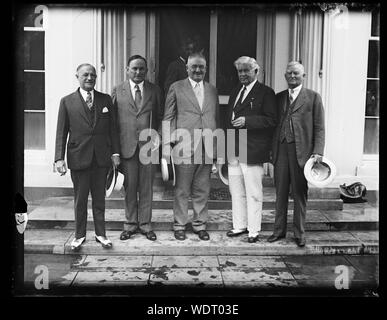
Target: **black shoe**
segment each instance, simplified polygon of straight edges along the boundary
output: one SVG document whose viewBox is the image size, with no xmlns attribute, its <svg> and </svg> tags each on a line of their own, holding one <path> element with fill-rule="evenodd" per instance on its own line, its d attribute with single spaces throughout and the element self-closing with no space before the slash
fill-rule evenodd
<svg viewBox="0 0 387 320">
<path fill-rule="evenodd" d="M 305 238 L 300 238 L 302 239 L 298 238 L 295 238 L 295 240 L 296 244 L 300 247 L 304 247 L 306 243 L 306 242 Z"/>
<path fill-rule="evenodd" d="M 273 234 L 274 235 L 268 236 L 270 237 L 266 240 L 269 242 L 274 242 L 283 238 L 285 238 L 285 236 L 277 236 Z"/>
<path fill-rule="evenodd" d="M 245 230 L 238 232 L 233 232 L 233 230 L 231 230 L 227 231 L 226 235 L 229 237 L 234 237 L 239 236 L 243 234 L 248 233 L 248 231 L 246 228 Z"/>
<path fill-rule="evenodd" d="M 121 233 L 120 238 L 120 240 L 127 240 L 133 235 L 137 232 L 133 231 L 125 230 Z"/>
<path fill-rule="evenodd" d="M 149 231 L 149 232 L 142 233 L 145 234 L 145 235 L 148 240 L 155 241 L 157 239 L 156 235 L 153 231 Z"/>
<path fill-rule="evenodd" d="M 259 241 L 259 235 L 258 235 L 254 237 L 248 237 L 248 242 L 250 243 L 254 243 L 258 241 Z"/>
<path fill-rule="evenodd" d="M 206 230 L 201 230 L 197 232 L 194 233 L 198 234 L 199 238 L 202 240 L 206 241 L 210 239 L 209 235 Z"/>
<path fill-rule="evenodd" d="M 174 231 L 174 235 L 177 240 L 184 240 L 186 239 L 185 232 L 184 230 L 176 230 L 178 231 Z"/>
</svg>

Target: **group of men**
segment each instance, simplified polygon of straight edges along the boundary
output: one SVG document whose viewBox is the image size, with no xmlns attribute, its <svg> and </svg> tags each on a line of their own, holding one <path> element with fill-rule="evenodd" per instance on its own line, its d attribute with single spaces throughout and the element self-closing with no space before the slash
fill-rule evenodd
<svg viewBox="0 0 387 320">
<path fill-rule="evenodd" d="M 73 93 L 61 99 L 59 110 L 56 141 L 55 164 L 58 172 L 63 175 L 68 170 L 64 159 L 67 148 L 67 161 L 74 187 L 75 237 L 70 247 L 77 251 L 86 239 L 87 209 L 89 191 L 92 198 L 92 209 L 95 228 L 95 240 L 101 243 L 104 248 L 111 248 L 112 242 L 106 237 L 105 224 L 105 191 L 107 172 L 113 166 L 124 174 L 125 204 L 125 224 L 119 239 L 126 240 L 139 231 L 152 241 L 158 239 L 151 225 L 152 211 L 152 189 L 155 164 L 142 162 L 140 151 L 146 142 L 139 137 L 142 130 L 154 129 L 162 135 L 162 157 L 170 158 L 170 144 L 174 144 L 174 150 L 187 151 L 175 165 L 176 178 L 173 211 L 175 239 L 182 240 L 186 239 L 186 227 L 189 222 L 188 203 L 191 195 L 193 211 L 192 228 L 201 240 L 209 240 L 210 236 L 206 229 L 211 173 L 215 162 L 228 164 L 229 186 L 232 202 L 232 215 L 233 227 L 226 235 L 233 238 L 247 232 L 249 244 L 258 241 L 261 227 L 263 196 L 262 178 L 264 174 L 263 164 L 271 161 L 274 165 L 274 179 L 276 190 L 276 211 L 274 231 L 267 241 L 272 242 L 286 237 L 288 200 L 290 188 L 294 202 L 293 228 L 296 244 L 301 247 L 305 245 L 305 220 L 308 185 L 303 173 L 303 168 L 309 157 L 321 162 L 324 146 L 324 113 L 320 95 L 302 86 L 305 75 L 304 67 L 298 62 L 290 62 L 284 75 L 289 87 L 276 95 L 272 89 L 258 81 L 259 67 L 254 58 L 243 56 L 234 62 L 240 83 L 230 94 L 224 124 L 221 125 L 217 89 L 204 80 L 207 66 L 204 55 L 187 47 L 186 55 L 168 69 L 164 95 L 158 86 L 146 80 L 147 62 L 144 57 L 137 55 L 130 57 L 127 64 L 128 80 L 114 87 L 111 96 L 94 90 L 97 75 L 94 66 L 82 63 L 77 69 L 76 74 L 80 87 Z M 204 130 L 234 129 L 235 140 L 233 156 L 224 159 L 219 155 L 215 144 L 206 144 Z M 192 139 L 180 139 L 174 134 L 182 128 Z M 245 147 L 247 157 L 240 157 L 238 152 Z M 199 131 L 199 139 L 193 139 Z"/>
</svg>

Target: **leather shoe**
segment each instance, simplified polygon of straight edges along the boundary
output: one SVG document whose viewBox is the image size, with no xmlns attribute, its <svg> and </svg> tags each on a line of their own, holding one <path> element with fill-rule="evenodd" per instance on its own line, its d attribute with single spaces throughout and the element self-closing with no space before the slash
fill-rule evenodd
<svg viewBox="0 0 387 320">
<path fill-rule="evenodd" d="M 97 236 L 96 234 L 95 238 L 96 242 L 97 242 L 101 243 L 103 248 L 110 248 L 112 247 L 112 243 L 107 237 L 101 236 Z"/>
<path fill-rule="evenodd" d="M 270 237 L 266 240 L 269 242 L 274 242 L 283 238 L 285 238 L 285 236 L 277 236 L 273 234 L 274 235 L 268 236 Z"/>
<path fill-rule="evenodd" d="M 174 231 L 174 235 L 177 240 L 184 240 L 186 239 L 185 232 L 184 230 L 176 230 L 178 231 Z"/>
<path fill-rule="evenodd" d="M 148 232 L 142 233 L 145 234 L 145 235 L 148 240 L 155 241 L 157 238 L 155 233 L 153 232 L 155 231 L 150 231 Z"/>
<path fill-rule="evenodd" d="M 233 232 L 233 230 L 231 230 L 227 231 L 226 235 L 229 237 L 234 237 L 239 236 L 243 234 L 248 233 L 248 231 L 246 228 L 245 230 L 238 232 Z"/>
<path fill-rule="evenodd" d="M 120 236 L 120 240 L 126 240 L 130 238 L 131 236 L 135 234 L 135 231 L 124 230 L 121 234 Z"/>
<path fill-rule="evenodd" d="M 300 247 L 304 247 L 306 243 L 306 242 L 305 238 L 296 238 L 295 240 L 296 244 Z"/>
<path fill-rule="evenodd" d="M 199 238 L 202 240 L 206 241 L 210 239 L 209 235 L 206 230 L 201 230 L 197 232 L 194 233 L 198 234 Z"/>
<path fill-rule="evenodd" d="M 81 246 L 84 242 L 86 238 L 84 237 L 80 237 L 82 238 L 74 238 L 72 242 L 71 243 L 71 250 L 76 251 L 78 251 L 79 250 Z"/>
<path fill-rule="evenodd" d="M 250 237 L 249 235 L 248 240 L 249 243 L 254 243 L 258 241 L 259 239 L 259 235 L 258 235 L 254 237 Z"/>
</svg>

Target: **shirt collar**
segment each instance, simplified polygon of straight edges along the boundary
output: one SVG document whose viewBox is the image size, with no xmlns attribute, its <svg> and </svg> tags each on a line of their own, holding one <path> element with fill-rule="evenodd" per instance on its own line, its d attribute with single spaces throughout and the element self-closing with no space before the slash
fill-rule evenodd
<svg viewBox="0 0 387 320">
<path fill-rule="evenodd" d="M 135 86 L 138 85 L 141 92 L 142 90 L 143 92 L 144 81 L 142 81 L 142 82 L 138 84 L 134 83 L 131 79 L 129 79 L 129 83 L 130 83 L 131 90 L 135 90 Z"/>
<path fill-rule="evenodd" d="M 85 101 L 86 101 L 87 96 L 87 92 L 89 92 L 85 90 L 80 87 L 79 88 L 80 92 Z M 91 92 L 92 99 L 94 99 L 94 90 L 89 91 Z"/>
<path fill-rule="evenodd" d="M 199 87 L 202 88 L 203 88 L 203 80 L 199 82 L 197 82 L 193 80 L 189 77 L 188 78 L 192 86 L 193 89 L 195 87 L 197 83 L 199 83 Z"/>
<path fill-rule="evenodd" d="M 292 89 L 290 88 L 288 88 L 288 90 L 289 94 L 291 90 L 293 90 L 293 94 L 294 94 L 298 95 L 302 87 L 302 84 L 300 84 L 300 85 Z"/>
<path fill-rule="evenodd" d="M 257 79 L 255 79 L 255 80 L 246 86 L 245 86 L 247 91 L 251 90 L 251 89 L 255 84 L 257 81 Z M 242 87 L 243 89 L 244 84 Z"/>
</svg>

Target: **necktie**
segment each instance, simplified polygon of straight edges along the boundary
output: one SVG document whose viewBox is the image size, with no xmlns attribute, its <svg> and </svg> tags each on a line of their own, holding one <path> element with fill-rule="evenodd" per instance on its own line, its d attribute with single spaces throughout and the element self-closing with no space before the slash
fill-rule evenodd
<svg viewBox="0 0 387 320">
<path fill-rule="evenodd" d="M 87 93 L 86 103 L 89 109 L 91 109 L 93 105 L 93 103 L 91 93 L 89 90 Z"/>
<path fill-rule="evenodd" d="M 203 98 L 202 91 L 201 91 L 199 83 L 196 83 L 195 88 L 194 86 L 194 91 L 199 104 L 200 108 L 202 108 Z"/>
<path fill-rule="evenodd" d="M 246 90 L 246 86 L 243 86 L 243 88 L 240 94 L 240 96 L 237 102 L 234 107 L 234 109 L 238 106 L 242 104 L 242 100 L 244 96 L 244 94 Z M 234 120 L 235 116 L 235 114 L 233 110 L 232 116 L 232 120 Z"/>
<path fill-rule="evenodd" d="M 141 91 L 138 85 L 135 85 L 135 102 L 137 109 L 140 109 L 141 105 L 141 101 L 142 99 L 141 95 Z"/>
<path fill-rule="evenodd" d="M 239 105 L 243 104 L 242 103 L 242 100 L 244 96 L 244 94 L 246 90 L 246 86 L 243 86 L 243 90 L 242 90 L 239 98 L 237 102 L 234 107 L 235 108 Z"/>
<path fill-rule="evenodd" d="M 294 91 L 295 90 L 291 89 L 289 94 L 289 98 L 290 104 L 292 104 L 294 100 L 294 95 L 293 97 Z"/>
</svg>

